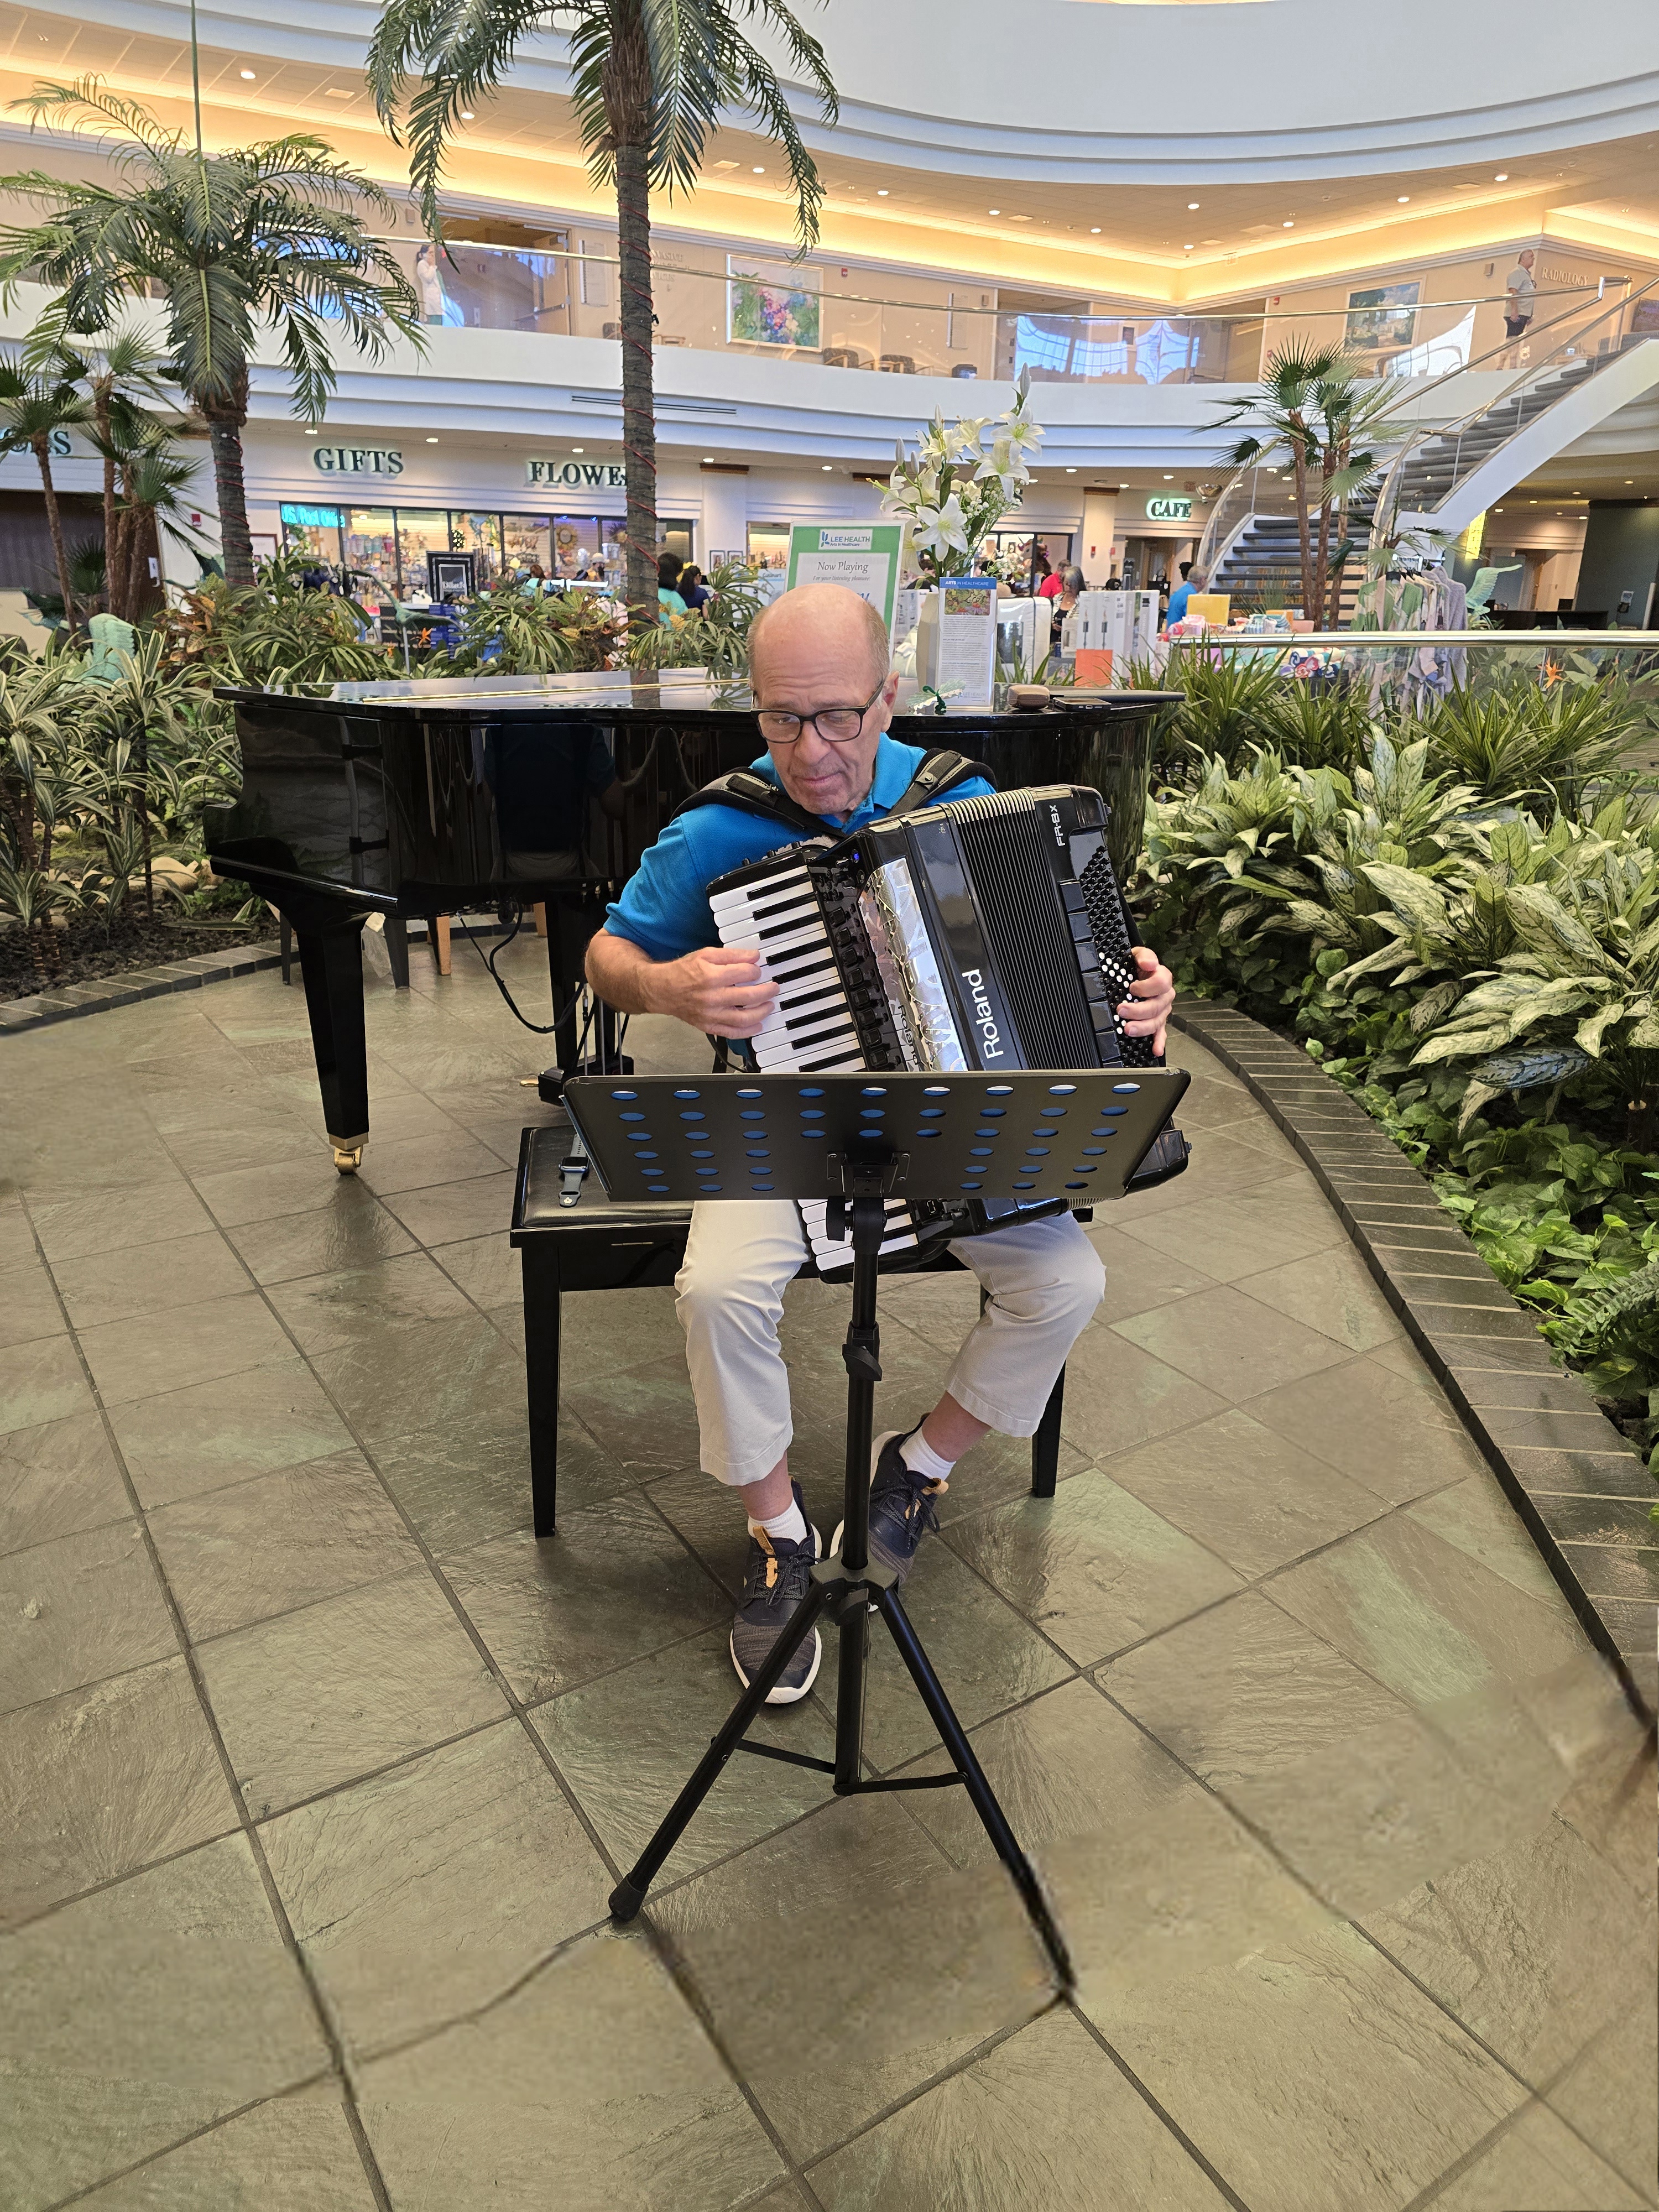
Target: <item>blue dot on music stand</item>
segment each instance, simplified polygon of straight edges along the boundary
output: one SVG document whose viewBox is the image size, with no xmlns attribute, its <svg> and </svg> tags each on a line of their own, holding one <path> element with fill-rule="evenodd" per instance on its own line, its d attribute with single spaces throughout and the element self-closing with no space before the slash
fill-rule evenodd
<svg viewBox="0 0 1659 2212">
<path fill-rule="evenodd" d="M 1086 1190 L 1087 1187 L 1086 1182 L 1068 1182 L 1066 1187 L 1068 1190 Z"/>
<path fill-rule="evenodd" d="M 632 1100 L 637 1097 L 637 1091 L 630 1089 L 614 1089 L 610 1095 L 615 1099 L 624 1100 Z"/>
<path fill-rule="evenodd" d="M 937 1127 L 919 1127 L 915 1133 L 917 1139 L 938 1138 L 944 1133 Z"/>
<path fill-rule="evenodd" d="M 1077 1086 L 1072 1084 L 1058 1084 L 1048 1086 L 1050 1096 L 1070 1096 L 1075 1093 Z M 1055 1110 L 1045 1109 L 1044 1111 Z"/>
<path fill-rule="evenodd" d="M 654 1182 L 647 1184 L 647 1188 L 653 1194 L 667 1194 L 669 1186 L 665 1182 Z"/>
<path fill-rule="evenodd" d="M 1139 1092 L 1141 1087 L 1138 1083 L 1119 1083 L 1113 1085 L 1113 1092 L 1120 1094 L 1134 1094 Z"/>
<path fill-rule="evenodd" d="M 1012 1187 L 1018 1190 L 1028 1190 L 1036 1188 L 1035 1182 L 1031 1181 L 1026 1181 L 1016 1180 Z"/>
<path fill-rule="evenodd" d="M 975 1181 L 964 1181 L 959 1187 L 965 1191 L 976 1191 L 982 1188 L 982 1182 Z"/>
<path fill-rule="evenodd" d="M 738 1089 L 736 1096 L 740 1098 L 754 1098 L 762 1097 L 763 1093 L 757 1086 L 742 1086 Z"/>
<path fill-rule="evenodd" d="M 680 1098 L 697 1098 L 700 1095 L 700 1091 L 693 1086 L 685 1088 L 677 1088 L 673 1093 L 674 1097 Z"/>
</svg>

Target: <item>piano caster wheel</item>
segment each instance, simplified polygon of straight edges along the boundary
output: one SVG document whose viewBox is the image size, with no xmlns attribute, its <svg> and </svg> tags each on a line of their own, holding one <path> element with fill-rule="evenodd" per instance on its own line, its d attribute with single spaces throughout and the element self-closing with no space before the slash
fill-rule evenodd
<svg viewBox="0 0 1659 2212">
<path fill-rule="evenodd" d="M 343 1147 L 337 1145 L 333 1148 L 333 1163 L 341 1176 L 355 1175 L 360 1166 L 363 1154 L 363 1146 L 360 1144 L 354 1146 Z"/>
</svg>

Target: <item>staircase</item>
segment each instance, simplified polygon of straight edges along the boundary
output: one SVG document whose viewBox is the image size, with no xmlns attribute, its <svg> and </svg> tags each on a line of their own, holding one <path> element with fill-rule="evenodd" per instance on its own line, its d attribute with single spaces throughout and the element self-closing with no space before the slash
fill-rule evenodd
<svg viewBox="0 0 1659 2212">
<path fill-rule="evenodd" d="M 1559 319 L 1554 341 L 1494 398 L 1457 420 L 1416 433 L 1396 451 L 1374 494 L 1351 507 L 1347 529 L 1356 553 L 1366 549 L 1379 516 L 1389 540 L 1423 531 L 1457 537 L 1487 507 L 1613 415 L 1659 385 L 1659 332 L 1634 329 L 1638 301 L 1659 301 L 1659 279 L 1584 324 L 1575 312 Z M 1199 553 L 1215 591 L 1230 592 L 1237 607 L 1295 607 L 1303 597 L 1295 515 L 1255 511 L 1259 475 L 1237 479 L 1212 513 Z M 1345 577 L 1340 621 L 1349 622 L 1360 580 L 1358 561 L 1351 558 Z M 1536 352 L 1551 337 L 1548 325 L 1531 340 Z M 1441 380 L 1448 384 L 1469 370 L 1459 368 Z M 1274 478 L 1270 489 L 1282 497 L 1284 480 Z"/>
</svg>

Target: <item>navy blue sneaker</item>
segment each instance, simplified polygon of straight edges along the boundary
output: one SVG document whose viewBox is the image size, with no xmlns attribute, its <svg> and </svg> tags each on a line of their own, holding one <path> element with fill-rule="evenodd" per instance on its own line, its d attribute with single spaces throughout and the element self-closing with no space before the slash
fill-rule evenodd
<svg viewBox="0 0 1659 2212">
<path fill-rule="evenodd" d="M 806 1596 L 811 1569 L 822 1551 L 820 1534 L 808 1520 L 805 1539 L 796 1541 L 770 1538 L 763 1532 L 750 1534 L 746 1580 L 731 1632 L 730 1650 L 735 1670 L 745 1688 L 766 1662 L 779 1636 Z M 813 1683 L 822 1659 L 822 1644 L 816 1627 L 798 1645 L 766 1703 L 781 1705 L 803 1699 Z M 799 1482 L 792 1484 L 795 1504 L 805 1509 Z"/>
<path fill-rule="evenodd" d="M 901 1456 L 901 1447 L 915 1431 L 886 1432 L 874 1439 L 869 1520 L 869 1554 L 872 1560 L 892 1570 L 901 1585 L 908 1573 L 923 1534 L 939 1527 L 934 1500 L 949 1486 L 944 1481 L 935 1482 L 911 1469 Z M 837 1526 L 831 1544 L 831 1553 L 840 1550 L 843 1524 Z"/>
</svg>

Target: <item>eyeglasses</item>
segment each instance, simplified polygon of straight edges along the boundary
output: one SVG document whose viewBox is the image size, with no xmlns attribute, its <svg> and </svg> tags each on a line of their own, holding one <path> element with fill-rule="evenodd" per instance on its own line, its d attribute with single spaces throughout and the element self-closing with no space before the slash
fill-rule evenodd
<svg viewBox="0 0 1659 2212">
<path fill-rule="evenodd" d="M 830 708 L 805 715 L 763 710 L 757 714 L 761 732 L 769 747 L 793 744 L 809 725 L 823 741 L 836 744 L 851 743 L 861 734 L 866 718 L 885 687 L 886 678 L 862 707 Z"/>
</svg>

